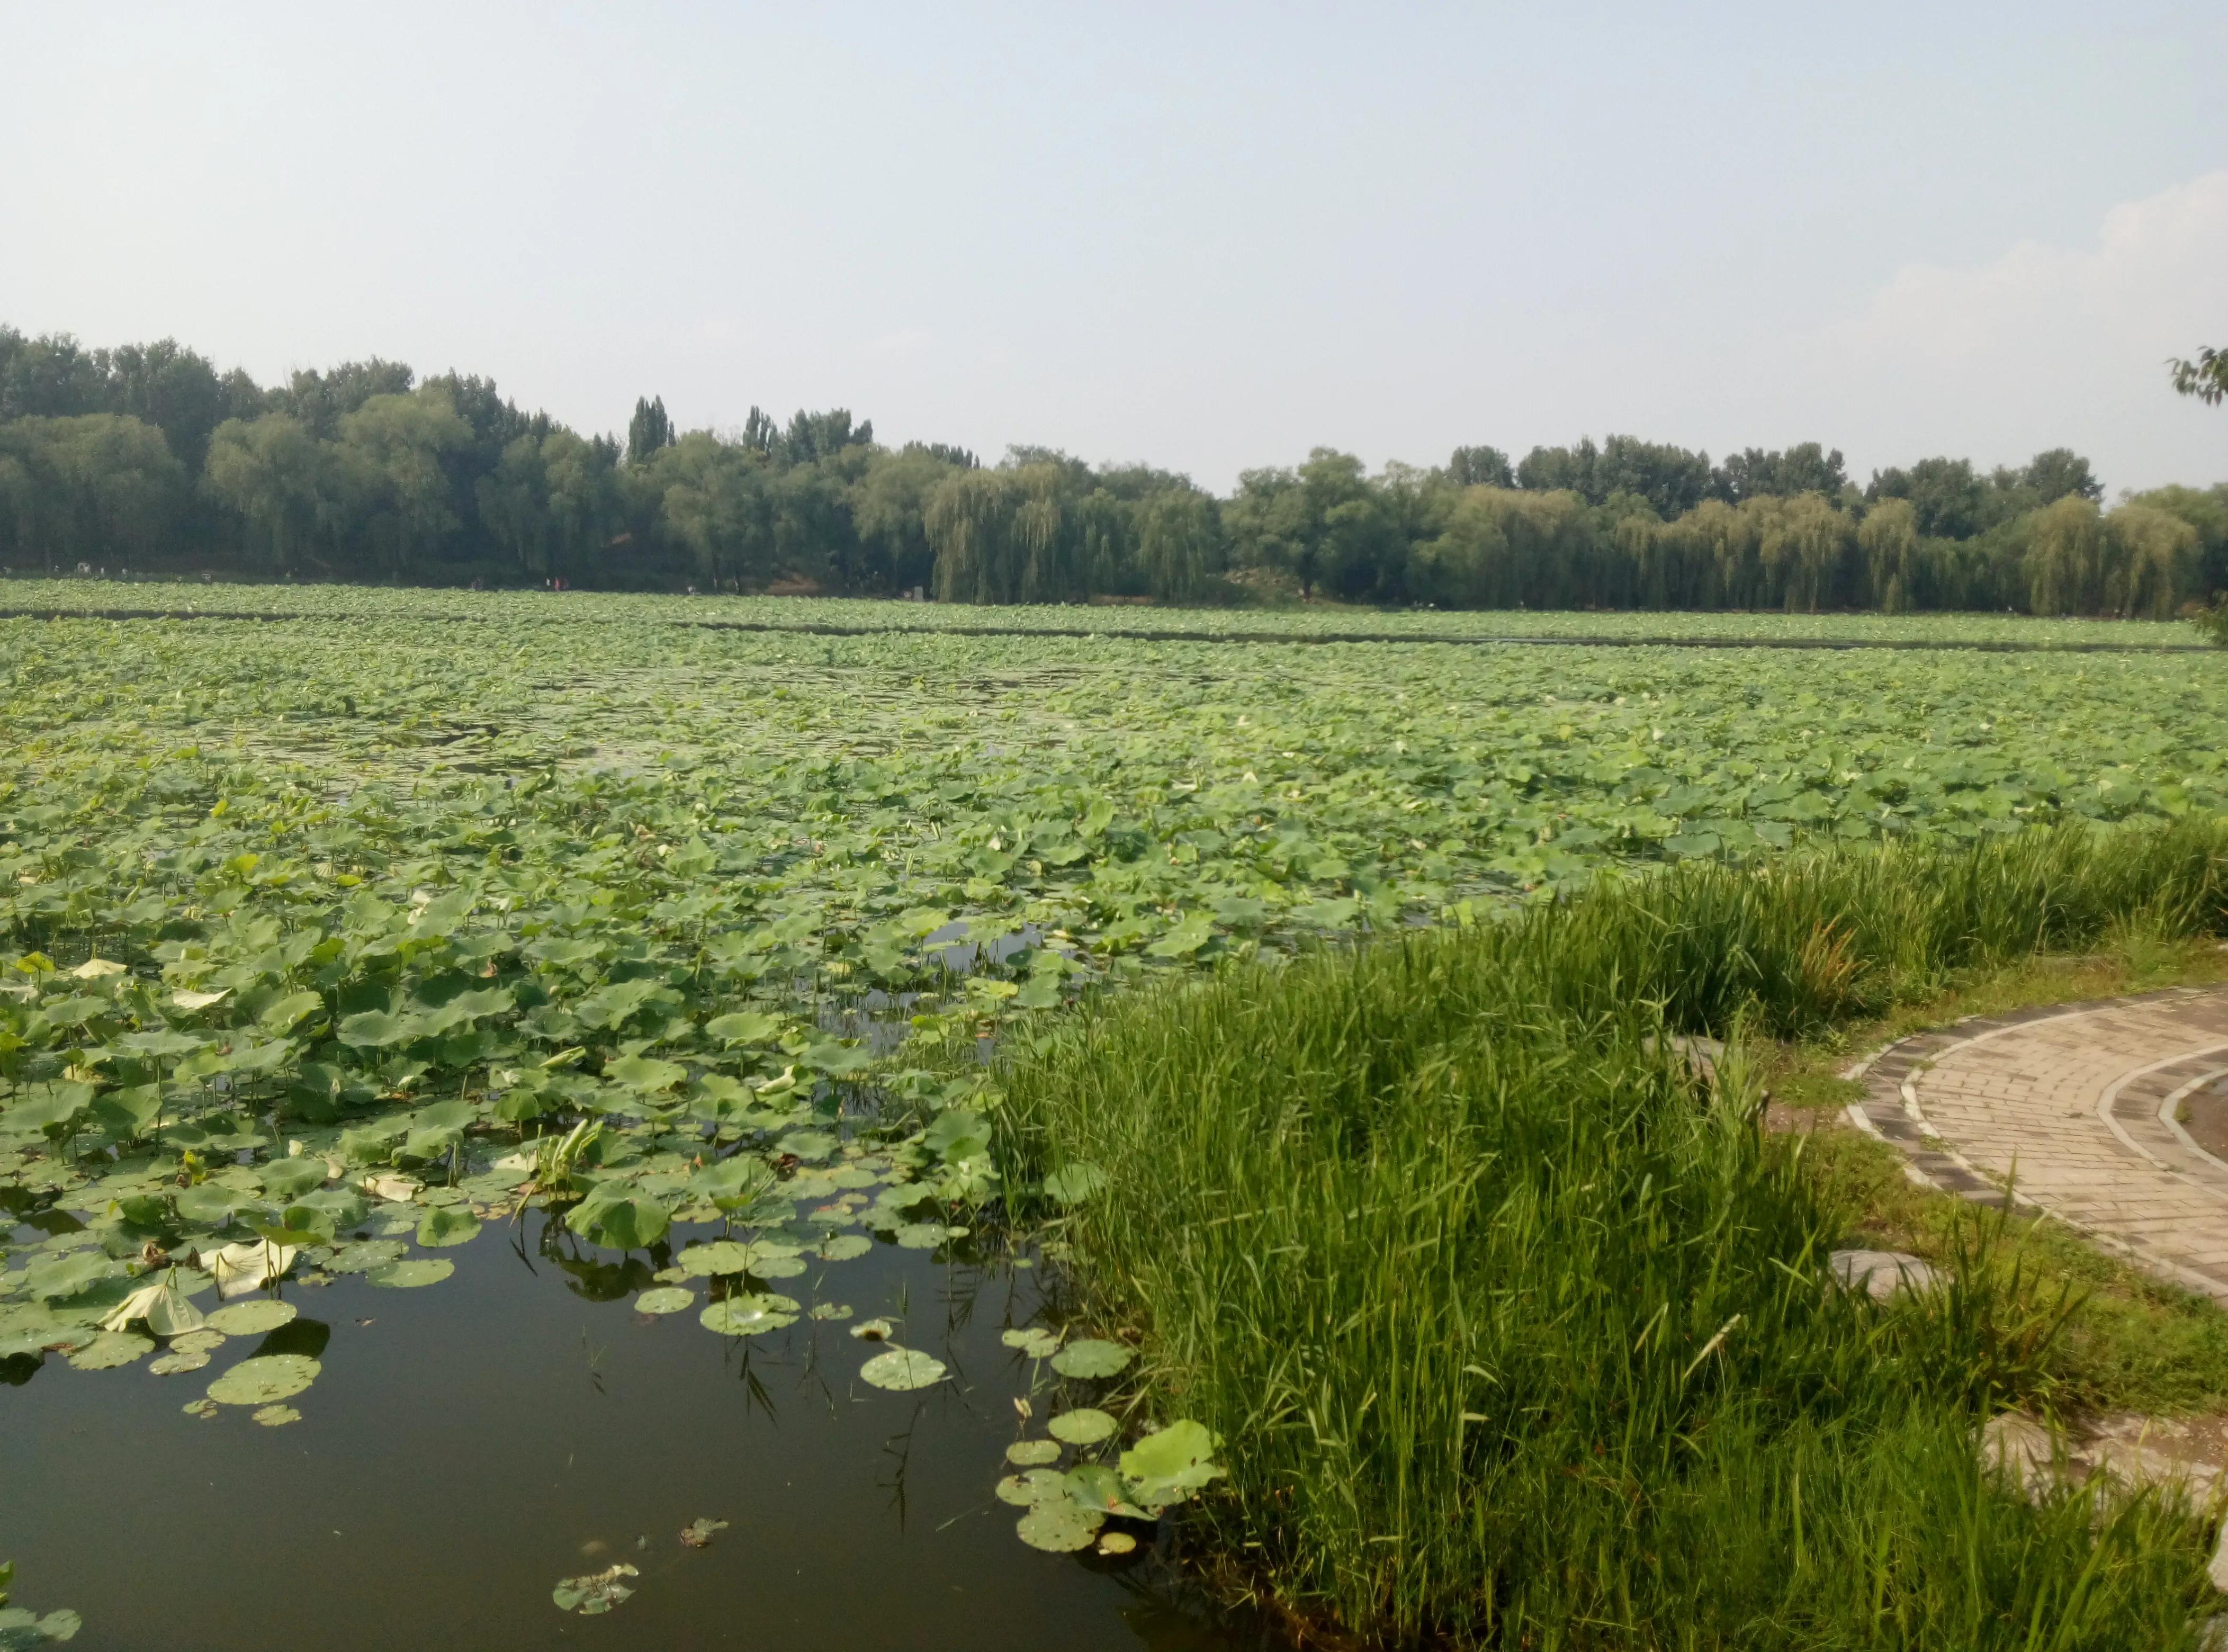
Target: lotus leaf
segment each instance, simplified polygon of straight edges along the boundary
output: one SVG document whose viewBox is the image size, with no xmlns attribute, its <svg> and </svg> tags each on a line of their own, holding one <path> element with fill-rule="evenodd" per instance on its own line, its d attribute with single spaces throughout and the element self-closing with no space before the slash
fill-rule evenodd
<svg viewBox="0 0 2228 1652">
<path fill-rule="evenodd" d="M 1017 1522 L 1016 1530 L 1022 1540 L 1032 1547 L 1052 1553 L 1072 1553 L 1090 1546 L 1106 1517 L 1097 1510 L 1085 1508 L 1070 1501 L 1048 1501 L 1037 1503 Z"/>
<path fill-rule="evenodd" d="M 711 1036 L 728 1045 L 769 1043 L 779 1034 L 782 1023 L 776 1016 L 760 1012 L 746 1011 L 723 1015 L 706 1022 L 705 1031 Z"/>
<path fill-rule="evenodd" d="M 68 1354 L 68 1361 L 73 1367 L 83 1370 L 109 1369 L 131 1363 L 153 1351 L 156 1344 L 145 1337 L 123 1331 L 103 1331 Z"/>
<path fill-rule="evenodd" d="M 1082 1506 L 1101 1513 L 1142 1520 L 1152 1517 L 1130 1500 L 1129 1488 L 1117 1471 L 1098 1463 L 1081 1463 L 1067 1471 L 1062 1481 L 1064 1494 Z"/>
<path fill-rule="evenodd" d="M 1056 1462 L 1063 1449 L 1057 1440 L 1019 1440 L 1008 1446 L 1005 1455 L 1008 1461 L 1021 1467 L 1040 1466 Z"/>
<path fill-rule="evenodd" d="M 670 1223 L 664 1207 L 653 1199 L 628 1194 L 616 1181 L 601 1181 L 567 1216 L 566 1226 L 594 1243 L 624 1251 L 647 1248 L 665 1234 Z"/>
<path fill-rule="evenodd" d="M 837 1137 L 824 1131 L 803 1130 L 792 1132 L 781 1137 L 776 1143 L 776 1150 L 782 1154 L 809 1161 L 826 1158 L 836 1151 L 839 1143 Z"/>
<path fill-rule="evenodd" d="M 700 1322 L 707 1329 L 724 1335 L 742 1335 L 760 1334 L 784 1328 L 795 1322 L 797 1304 L 791 1298 L 771 1294 L 735 1296 L 711 1303 L 700 1314 Z"/>
<path fill-rule="evenodd" d="M 427 1248 L 447 1247 L 464 1244 L 478 1235 L 482 1224 L 468 1209 L 451 1207 L 434 1207 L 428 1210 L 418 1226 L 415 1236 L 418 1244 Z"/>
<path fill-rule="evenodd" d="M 283 1201 L 291 1201 L 322 1186 L 327 1179 L 327 1166 L 322 1158 L 304 1156 L 274 1160 L 259 1168 L 261 1184 L 267 1195 Z"/>
<path fill-rule="evenodd" d="M 940 1222 L 928 1223 L 909 1223 L 900 1226 L 895 1231 L 896 1243 L 902 1248 L 912 1250 L 933 1250 L 945 1242 L 947 1235 L 945 1226 Z"/>
<path fill-rule="evenodd" d="M 454 1272 L 454 1263 L 447 1258 L 412 1258 L 388 1264 L 372 1271 L 365 1276 L 370 1284 L 384 1288 L 415 1288 L 431 1285 L 446 1280 Z"/>
<path fill-rule="evenodd" d="M 633 1590 L 621 1580 L 640 1575 L 636 1566 L 621 1562 L 601 1572 L 562 1579 L 553 1588 L 552 1599 L 560 1610 L 586 1615 L 600 1615 L 631 1596 Z"/>
<path fill-rule="evenodd" d="M 1114 1556 L 1130 1553 L 1137 1547 L 1136 1539 L 1129 1533 L 1121 1531 L 1101 1532 L 1097 1549 L 1101 1555 Z"/>
<path fill-rule="evenodd" d="M 291 1406 L 281 1404 L 272 1404 L 261 1406 L 250 1414 L 254 1424 L 267 1427 L 285 1425 L 300 1420 L 301 1413 Z"/>
<path fill-rule="evenodd" d="M 878 1316 L 863 1321 L 850 1329 L 849 1335 L 862 1340 L 886 1340 L 893 1335 L 896 1328 L 893 1321 L 886 1317 Z"/>
<path fill-rule="evenodd" d="M 687 1289 L 672 1286 L 663 1286 L 642 1292 L 636 1299 L 635 1307 L 638 1312 L 656 1316 L 667 1315 L 684 1310 L 692 1305 L 695 1300 L 694 1293 Z"/>
<path fill-rule="evenodd" d="M 1034 1360 L 1043 1360 L 1050 1357 L 1060 1348 L 1060 1333 L 1042 1328 L 1008 1329 L 1000 1333 L 1002 1343 L 1008 1348 L 1016 1349 Z"/>
<path fill-rule="evenodd" d="M 690 1277 L 701 1277 L 739 1274 L 745 1271 L 752 1259 L 752 1249 L 742 1243 L 732 1240 L 720 1240 L 694 1246 L 683 1252 L 677 1259 L 678 1265 Z"/>
<path fill-rule="evenodd" d="M 1028 1508 L 1042 1502 L 1066 1501 L 1066 1477 L 1057 1470 L 1043 1468 L 1031 1468 L 1021 1474 L 1007 1476 L 998 1482 L 993 1490 L 999 1499 L 1015 1506 Z"/>
<path fill-rule="evenodd" d="M 211 1356 L 208 1352 L 181 1350 L 175 1348 L 149 1362 L 148 1369 L 150 1373 L 160 1375 L 182 1373 L 203 1367 L 209 1363 Z"/>
<path fill-rule="evenodd" d="M 82 1627 L 80 1614 L 69 1609 L 60 1609 L 40 1617 L 27 1609 L 0 1606 L 0 1652 L 29 1652 L 45 1642 L 64 1642 L 74 1639 Z M 0 1584 L 4 1582 L 6 1568 L 0 1568 Z M 0 1602 L 4 1602 L 7 1595 L 0 1591 Z"/>
<path fill-rule="evenodd" d="M 295 1320 L 298 1311 L 294 1304 L 280 1300 L 266 1298 L 231 1303 L 214 1310 L 206 1318 L 208 1328 L 229 1336 L 260 1335 Z"/>
<path fill-rule="evenodd" d="M 1057 1440 L 1078 1446 L 1094 1444 L 1111 1437 L 1117 1430 L 1118 1425 L 1114 1418 L 1104 1412 L 1090 1408 L 1079 1408 L 1056 1415 L 1047 1425 L 1048 1432 Z"/>
<path fill-rule="evenodd" d="M 137 1288 L 101 1323 L 105 1329 L 122 1330 L 132 1321 L 144 1320 L 156 1336 L 169 1337 L 194 1330 L 204 1322 L 204 1315 L 187 1297 L 179 1284 L 176 1269 L 164 1269 L 160 1275 Z"/>
<path fill-rule="evenodd" d="M 1053 1368 L 1062 1376 L 1078 1379 L 1106 1379 L 1119 1373 L 1130 1364 L 1133 1357 L 1131 1351 L 1120 1344 L 1097 1339 L 1079 1339 L 1063 1347 L 1052 1355 Z"/>
<path fill-rule="evenodd" d="M 227 1340 L 224 1334 L 205 1326 L 176 1337 L 170 1342 L 170 1352 L 175 1353 L 213 1352 Z"/>
<path fill-rule="evenodd" d="M 33 1263 L 26 1271 L 26 1281 L 32 1296 L 53 1301 L 74 1297 L 96 1283 L 122 1275 L 124 1268 L 97 1251 L 79 1250 L 57 1258 Z"/>
<path fill-rule="evenodd" d="M 300 1354 L 278 1354 L 250 1358 L 226 1372 L 208 1386 L 207 1398 L 221 1405 L 259 1406 L 285 1399 L 309 1388 L 323 1369 L 318 1360 Z"/>
<path fill-rule="evenodd" d="M 680 1533 L 680 1541 L 688 1547 L 700 1550 L 708 1546 L 716 1532 L 728 1527 L 729 1521 L 699 1516 Z"/>
<path fill-rule="evenodd" d="M 331 1271 L 343 1273 L 368 1273 L 406 1256 L 408 1247 L 403 1243 L 390 1239 L 354 1240 L 336 1252 L 326 1265 Z"/>
<path fill-rule="evenodd" d="M 895 1347 L 869 1359 L 859 1373 L 862 1380 L 880 1388 L 902 1392 L 927 1387 L 943 1380 L 946 1371 L 944 1365 L 932 1357 L 915 1350 Z"/>
</svg>

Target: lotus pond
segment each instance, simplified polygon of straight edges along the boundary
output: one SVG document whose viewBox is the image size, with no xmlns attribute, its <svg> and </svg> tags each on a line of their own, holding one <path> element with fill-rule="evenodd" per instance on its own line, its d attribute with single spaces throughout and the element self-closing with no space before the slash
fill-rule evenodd
<svg viewBox="0 0 2228 1652">
<path fill-rule="evenodd" d="M 666 599 L 505 605 L 435 626 L 355 594 L 292 592 L 270 621 L 0 620 L 0 1195 L 11 1219 L 0 1261 L 0 1554 L 18 1563 L 5 1645 L 84 1624 L 83 1646 L 711 1644 L 1220 1645 L 1254 1633 L 1184 1606 L 1180 1516 L 1239 1443 L 1130 1403 L 1148 1341 L 1071 1315 L 1057 1238 L 1008 1232 L 988 1121 L 1001 1099 L 968 1054 L 989 1037 L 1027 1041 L 1086 989 L 1370 929 L 1479 919 L 1624 859 L 1755 858 L 1805 836 L 1977 836 L 2051 818 L 2142 821 L 2228 804 L 2228 656 L 1809 655 L 1639 649 L 1256 644 L 903 633 L 836 637 L 675 627 Z"/>
</svg>

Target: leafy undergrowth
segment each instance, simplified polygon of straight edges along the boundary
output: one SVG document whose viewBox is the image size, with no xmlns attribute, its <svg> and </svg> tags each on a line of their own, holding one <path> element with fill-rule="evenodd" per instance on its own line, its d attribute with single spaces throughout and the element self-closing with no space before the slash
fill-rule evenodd
<svg viewBox="0 0 2228 1652">
<path fill-rule="evenodd" d="M 2003 1220 L 1965 1208 L 1938 1231 L 1953 1282 L 1879 1305 L 1828 1286 L 1824 1257 L 1849 1228 L 1848 1188 L 1764 1130 L 1756 1040 L 1815 1038 L 1833 1025 L 1875 1021 L 2014 958 L 2135 938 L 2160 950 L 2223 926 L 2228 824 L 2205 820 L 2154 833 L 2034 835 L 1978 849 L 1792 857 L 1761 873 L 1685 868 L 1465 932 L 1425 934 L 1109 1002 L 1070 1037 L 1004 1064 L 1002 1146 L 1009 1178 L 1093 1189 L 1058 1217 L 1091 1313 L 1142 1330 L 1144 1403 L 1196 1418 L 1224 1438 L 1229 1489 L 1195 1516 L 1206 1543 L 1292 1610 L 1387 1643 L 1453 1639 L 1514 1647 L 2193 1647 L 2212 1603 L 2206 1521 L 2173 1505 L 2063 1490 L 2032 1504 L 1976 1461 L 1974 1432 L 1993 1410 L 2135 1392 L 2160 1364 Z M 1668 1034 L 1739 1034 L 1712 1091 L 1696 1084 Z"/>
</svg>

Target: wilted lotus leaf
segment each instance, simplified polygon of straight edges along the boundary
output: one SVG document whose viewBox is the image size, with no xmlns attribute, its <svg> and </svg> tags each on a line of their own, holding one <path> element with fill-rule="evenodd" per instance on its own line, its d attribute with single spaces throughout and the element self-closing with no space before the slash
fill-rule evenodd
<svg viewBox="0 0 2228 1652">
<path fill-rule="evenodd" d="M 561 1579 L 552 1591 L 553 1602 L 561 1610 L 587 1615 L 601 1614 L 630 1597 L 633 1591 L 621 1580 L 640 1575 L 635 1566 L 621 1562 L 599 1573 Z"/>
<path fill-rule="evenodd" d="M 861 1379 L 878 1387 L 901 1392 L 925 1388 L 941 1380 L 947 1371 L 944 1364 L 925 1353 L 893 1346 L 890 1349 L 869 1359 L 860 1371 Z"/>
<path fill-rule="evenodd" d="M 406 1203 L 413 1199 L 421 1186 L 415 1179 L 397 1175 L 382 1173 L 365 1177 L 362 1184 L 365 1190 L 379 1199 Z"/>
<path fill-rule="evenodd" d="M 666 1315 L 687 1309 L 695 1301 L 694 1293 L 687 1289 L 675 1286 L 664 1286 L 641 1292 L 634 1304 L 638 1312 L 653 1315 Z"/>
<path fill-rule="evenodd" d="M 196 1350 L 181 1350 L 175 1348 L 149 1362 L 147 1369 L 152 1373 L 161 1375 L 182 1373 L 203 1367 L 211 1361 L 209 1352 Z"/>
<path fill-rule="evenodd" d="M 862 1322 L 852 1328 L 849 1334 L 855 1338 L 865 1340 L 886 1340 L 894 1334 L 895 1325 L 890 1319 L 877 1316 Z"/>
<path fill-rule="evenodd" d="M 848 1305 L 827 1303 L 821 1303 L 814 1305 L 810 1311 L 810 1317 L 822 1321 L 838 1321 L 848 1318 L 853 1311 Z"/>
<path fill-rule="evenodd" d="M 1053 1369 L 1063 1376 L 1079 1379 L 1104 1379 L 1117 1374 L 1130 1364 L 1133 1356 L 1130 1349 L 1119 1344 L 1098 1339 L 1080 1339 L 1062 1348 L 1051 1357 Z"/>
<path fill-rule="evenodd" d="M 695 1278 L 744 1273 L 751 1259 L 751 1248 L 735 1240 L 720 1240 L 688 1248 L 676 1260 L 683 1272 Z"/>
<path fill-rule="evenodd" d="M 244 1297 L 282 1277 L 292 1266 L 298 1254 L 298 1248 L 259 1239 L 257 1243 L 227 1245 L 203 1260 L 216 1280 L 221 1297 Z"/>
<path fill-rule="evenodd" d="M 451 1207 L 435 1207 L 428 1209 L 418 1227 L 415 1238 L 421 1246 L 434 1248 L 460 1245 L 476 1237 L 480 1231 L 481 1223 L 468 1209 Z"/>
<path fill-rule="evenodd" d="M 1055 1463 L 1061 1452 L 1061 1445 L 1055 1440 L 1021 1440 L 1009 1444 L 1005 1454 L 1008 1461 L 1020 1467 L 1034 1467 Z"/>
<path fill-rule="evenodd" d="M 1002 1332 L 1001 1340 L 1004 1346 L 1021 1351 L 1029 1358 L 1040 1360 L 1050 1357 L 1060 1347 L 1060 1333 L 1042 1328 L 1033 1327 L 1025 1329 L 1009 1329 Z"/>
<path fill-rule="evenodd" d="M 294 1320 L 298 1311 L 293 1304 L 276 1299 L 259 1299 L 234 1303 L 221 1308 L 208 1316 L 208 1326 L 228 1336 L 261 1335 Z"/>
<path fill-rule="evenodd" d="M 88 959 L 67 972 L 74 978 L 83 980 L 97 979 L 124 973 L 126 966 L 120 963 L 96 957 Z"/>
<path fill-rule="evenodd" d="M 399 1259 L 407 1253 L 407 1245 L 391 1239 L 352 1241 L 336 1252 L 326 1266 L 332 1271 L 342 1273 L 367 1273 Z"/>
<path fill-rule="evenodd" d="M 227 996 L 227 991 L 222 990 L 214 993 L 182 989 L 172 993 L 171 1003 L 189 1013 L 195 1013 L 214 1005 Z"/>
<path fill-rule="evenodd" d="M 1089 1408 L 1079 1408 L 1056 1415 L 1047 1425 L 1047 1430 L 1056 1439 L 1077 1446 L 1093 1444 L 1110 1437 L 1117 1431 L 1118 1425 L 1111 1416 L 1103 1411 Z"/>
<path fill-rule="evenodd" d="M 686 1546 L 699 1549 L 707 1546 L 716 1531 L 727 1528 L 729 1522 L 700 1516 L 680 1532 L 680 1540 Z"/>
<path fill-rule="evenodd" d="M 150 1340 L 126 1331 L 103 1331 L 69 1354 L 68 1361 L 73 1368 L 86 1370 L 108 1369 L 128 1364 L 153 1351 L 155 1345 Z"/>
<path fill-rule="evenodd" d="M 700 1322 L 715 1333 L 729 1335 L 755 1335 L 782 1329 L 795 1322 L 797 1304 L 791 1298 L 769 1293 L 737 1295 L 710 1304 L 700 1314 Z"/>
<path fill-rule="evenodd" d="M 251 1414 L 253 1422 L 266 1427 L 284 1425 L 300 1420 L 301 1413 L 291 1406 L 281 1404 L 272 1404 L 261 1406 Z"/>
<path fill-rule="evenodd" d="M 392 1263 L 372 1271 L 365 1277 L 370 1284 L 384 1288 L 414 1288 L 430 1285 L 447 1279 L 454 1272 L 454 1263 L 446 1258 L 413 1258 Z"/>
<path fill-rule="evenodd" d="M 1016 1534 L 1030 1546 L 1051 1553 L 1072 1553 L 1090 1546 L 1104 1520 L 1104 1514 L 1067 1500 L 1039 1502 L 1017 1522 Z"/>
<path fill-rule="evenodd" d="M 191 1331 L 202 1325 L 205 1316 L 184 1295 L 175 1269 L 164 1269 L 161 1274 L 138 1288 L 100 1322 L 105 1329 L 122 1330 L 133 1321 L 144 1320 L 154 1335 L 167 1337 Z"/>
<path fill-rule="evenodd" d="M 322 1371 L 320 1361 L 302 1354 L 275 1354 L 251 1358 L 231 1368 L 209 1385 L 207 1397 L 221 1405 L 260 1406 L 285 1399 L 307 1389 Z"/>
</svg>

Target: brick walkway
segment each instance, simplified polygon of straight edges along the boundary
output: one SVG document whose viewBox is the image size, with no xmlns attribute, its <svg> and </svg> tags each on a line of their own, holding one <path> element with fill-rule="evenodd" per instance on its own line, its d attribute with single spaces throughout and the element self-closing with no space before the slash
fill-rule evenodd
<svg viewBox="0 0 2228 1652">
<path fill-rule="evenodd" d="M 2202 1149 L 2177 1119 L 2185 1098 L 2228 1075 L 2228 989 L 2188 989 L 1975 1019 L 1901 1041 L 1849 1070 L 1867 1092 L 1847 1110 L 1854 1124 L 1902 1148 L 1915 1181 L 1998 1207 L 2010 1184 L 2020 1205 L 2041 1208 L 2178 1284 L 2228 1302 L 2228 1163 Z"/>
</svg>

